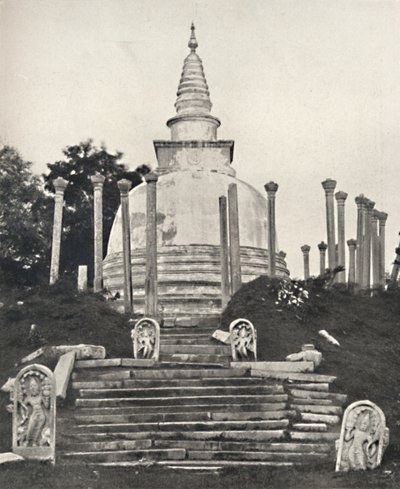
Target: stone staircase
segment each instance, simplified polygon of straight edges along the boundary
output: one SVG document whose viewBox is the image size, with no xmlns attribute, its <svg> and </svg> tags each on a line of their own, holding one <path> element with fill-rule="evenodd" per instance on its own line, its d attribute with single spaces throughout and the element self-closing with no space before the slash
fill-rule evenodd
<svg viewBox="0 0 400 489">
<path fill-rule="evenodd" d="M 136 363 L 131 359 L 90 360 L 76 362 L 72 380 L 74 407 L 70 409 L 64 408 L 58 413 L 57 436 L 58 457 L 67 460 L 99 464 L 124 465 L 155 462 L 172 466 L 189 466 L 257 464 L 281 466 L 334 460 L 334 440 L 338 438 L 342 411 L 347 396 L 329 392 L 334 377 L 309 373 L 287 372 L 274 368 L 254 377 L 248 367 L 230 367 L 230 348 L 213 340 L 211 336 L 214 328 L 177 328 L 162 330 L 160 362 L 155 366 L 131 367 Z"/>
</svg>

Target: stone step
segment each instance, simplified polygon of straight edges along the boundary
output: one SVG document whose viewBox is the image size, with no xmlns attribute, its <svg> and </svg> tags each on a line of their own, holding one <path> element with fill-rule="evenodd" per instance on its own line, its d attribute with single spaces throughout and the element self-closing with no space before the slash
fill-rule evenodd
<svg viewBox="0 0 400 489">
<path fill-rule="evenodd" d="M 143 368 L 151 368 L 157 366 L 157 364 L 154 360 L 150 359 L 119 358 L 112 358 L 108 359 L 86 360 L 79 360 L 75 362 L 74 368 L 77 369 L 95 368 L 114 367 L 120 367 Z"/>
<path fill-rule="evenodd" d="M 305 390 L 294 388 L 289 388 L 291 394 L 294 398 L 298 398 L 321 399 L 330 400 L 337 403 L 341 405 L 347 401 L 347 394 L 330 393 L 324 392 L 319 392 L 311 390 Z"/>
<path fill-rule="evenodd" d="M 259 361 L 255 362 L 231 362 L 231 366 L 235 368 L 236 367 L 246 366 L 258 374 L 263 375 L 268 375 L 271 371 L 280 372 L 290 372 L 303 373 L 310 372 L 310 373 L 314 371 L 314 363 L 309 361 L 300 361 L 296 362 L 282 361 L 276 361 L 272 362 L 264 361 Z"/>
<path fill-rule="evenodd" d="M 258 467 L 286 468 L 295 466 L 300 464 L 291 462 L 263 461 L 229 461 L 223 460 L 212 463 L 206 461 L 190 460 L 179 460 L 175 461 L 161 460 L 156 462 L 157 465 L 164 466 L 174 470 L 183 470 L 187 469 L 194 472 L 199 471 L 206 471 L 215 472 L 224 468 L 249 467 L 253 468 Z M 121 462 L 99 463 L 93 463 L 88 465 L 97 466 L 127 468 L 137 467 L 142 465 L 147 467 L 148 463 L 145 461 L 143 462 Z"/>
<path fill-rule="evenodd" d="M 71 443 L 67 445 L 67 450 L 70 452 L 74 451 L 79 452 L 106 451 L 136 450 L 140 450 L 154 448 L 183 448 L 178 446 L 169 446 L 161 447 L 150 439 L 146 439 L 130 440 L 122 439 L 120 440 L 92 441 Z M 57 445 L 63 447 L 63 442 Z"/>
<path fill-rule="evenodd" d="M 120 431 L 140 432 L 141 431 L 187 431 L 233 430 L 269 430 L 284 429 L 288 427 L 289 422 L 286 418 L 282 420 L 240 421 L 221 421 L 179 422 L 139 423 L 111 423 L 97 424 L 93 423 L 76 425 L 76 430 L 80 432 L 105 432 L 112 433 Z"/>
<path fill-rule="evenodd" d="M 338 406 L 315 405 L 311 405 L 291 403 L 290 407 L 300 412 L 307 413 L 321 414 L 330 415 L 334 415 L 341 416 L 343 411 L 342 407 Z"/>
<path fill-rule="evenodd" d="M 231 356 L 231 347 L 223 345 L 218 345 L 186 344 L 161 344 L 160 349 L 161 354 L 163 357 L 168 354 L 181 355 L 190 355 L 194 354 L 199 355 L 205 355 L 209 356 L 214 355 Z"/>
<path fill-rule="evenodd" d="M 168 397 L 154 397 L 140 398 L 136 397 L 114 398 L 78 398 L 75 402 L 76 406 L 81 407 L 99 407 L 146 406 L 171 405 L 190 404 L 198 404 L 199 402 L 213 404 L 227 404 L 252 401 L 254 403 L 286 402 L 288 398 L 287 394 L 267 394 L 258 396 L 242 395 L 192 396 Z"/>
<path fill-rule="evenodd" d="M 301 419 L 303 422 L 318 423 L 324 423 L 330 425 L 334 425 L 340 423 L 340 419 L 339 416 L 331 415 L 320 414 L 308 413 L 300 413 Z"/>
<path fill-rule="evenodd" d="M 207 334 L 203 336 L 201 335 L 196 335 L 195 337 L 192 335 L 188 336 L 184 335 L 178 335 L 175 337 L 174 335 L 162 336 L 160 338 L 160 344 L 162 349 L 167 345 L 205 345 L 215 346 L 222 343 L 219 343 L 214 340 Z"/>
<path fill-rule="evenodd" d="M 299 389 L 308 391 L 313 390 L 311 391 L 329 392 L 329 383 L 296 383 L 296 384 L 292 386 L 296 389 Z"/>
<path fill-rule="evenodd" d="M 324 423 L 294 423 L 292 426 L 293 430 L 301 431 L 314 432 L 327 432 L 327 425 Z"/>
<path fill-rule="evenodd" d="M 291 430 L 290 429 L 289 436 L 291 440 L 302 441 L 323 442 L 323 441 L 327 442 L 329 441 L 333 442 L 338 439 L 340 435 L 339 432 L 307 432 Z"/>
<path fill-rule="evenodd" d="M 229 366 L 230 353 L 222 354 L 218 354 L 196 353 L 165 353 L 161 352 L 160 357 L 160 362 L 184 362 L 186 363 L 191 362 L 207 364 L 211 363 L 215 364 L 215 363 Z"/>
<path fill-rule="evenodd" d="M 75 459 L 80 461 L 93 462 L 108 462 L 117 461 L 144 460 L 148 461 L 167 460 L 182 460 L 186 458 L 186 449 L 175 449 L 159 449 L 137 450 L 128 450 L 96 451 L 68 452 L 62 453 L 61 458 L 68 459 Z"/>
<path fill-rule="evenodd" d="M 75 432 L 71 430 L 63 435 L 59 442 L 64 443 L 91 442 L 104 441 L 127 440 L 145 440 L 149 439 L 166 440 L 170 439 L 219 441 L 240 441 L 265 442 L 285 439 L 287 435 L 286 429 L 274 429 L 270 430 L 260 429 L 255 430 L 249 429 L 242 430 L 237 429 L 233 430 L 223 430 L 217 431 L 213 430 L 195 431 L 191 430 L 185 431 L 144 431 L 140 432 L 122 431 L 101 432 L 94 430 Z"/>
<path fill-rule="evenodd" d="M 72 374 L 72 379 L 80 381 L 96 380 L 122 380 L 131 379 L 158 380 L 173 379 L 171 380 L 201 378 L 223 378 L 244 377 L 249 370 L 245 368 L 241 369 L 216 369 L 212 368 L 196 369 L 160 369 L 137 369 L 107 368 L 105 369 L 87 369 L 76 371 Z"/>
<path fill-rule="evenodd" d="M 235 395 L 233 394 L 244 395 L 283 394 L 284 390 L 283 385 L 264 385 L 258 386 L 251 385 L 247 386 L 210 386 L 188 387 L 176 388 L 178 387 L 153 387 L 147 388 L 139 387 L 104 389 L 80 389 L 79 394 L 81 398 L 117 398 L 130 397 L 143 398 L 160 397 L 164 396 L 169 397 L 206 396 L 225 395 Z"/>
<path fill-rule="evenodd" d="M 313 460 L 323 460 L 328 458 L 329 454 L 325 453 L 305 452 L 294 452 L 256 451 L 211 451 L 189 450 L 187 454 L 189 460 L 238 460 L 287 461 L 301 461 L 301 462 Z"/>
<path fill-rule="evenodd" d="M 333 400 L 327 399 L 310 398 L 292 397 L 290 403 L 297 409 L 301 409 L 302 404 L 303 405 L 307 405 L 312 406 L 310 405 L 321 406 L 332 406 L 337 405 L 337 403 L 335 404 Z"/>
<path fill-rule="evenodd" d="M 125 414 L 105 414 L 99 415 L 94 414 L 86 415 L 78 414 L 74 416 L 77 423 L 85 424 L 96 423 L 102 424 L 105 423 L 117 423 L 115 424 L 150 422 L 154 423 L 161 422 L 177 421 L 182 422 L 219 421 L 267 420 L 273 420 L 284 419 L 295 416 L 295 411 L 282 410 L 280 411 L 249 411 L 239 412 L 214 412 L 202 411 L 170 413 L 147 413 Z"/>
<path fill-rule="evenodd" d="M 276 442 L 269 443 L 265 442 L 227 441 L 188 440 L 183 440 L 178 439 L 174 440 L 153 440 L 153 447 L 166 448 L 174 447 L 177 448 L 184 448 L 189 451 L 191 450 L 222 451 L 256 451 L 279 452 L 316 453 L 330 453 L 332 449 L 330 445 L 322 443 L 293 443 L 288 442 L 284 443 Z"/>
<path fill-rule="evenodd" d="M 85 381 L 72 381 L 72 388 L 77 389 L 108 388 L 120 388 L 141 387 L 145 388 L 166 387 L 195 387 L 206 386 L 227 387 L 232 386 L 271 385 L 272 381 L 248 377 L 230 377 L 226 378 L 222 377 L 218 378 L 176 379 L 177 380 L 169 379 L 153 380 L 149 379 L 121 380 L 101 380 L 97 381 L 93 380 Z"/>
<path fill-rule="evenodd" d="M 247 402 L 227 404 L 222 403 L 220 404 L 201 403 L 190 405 L 181 404 L 177 405 L 171 405 L 167 406 L 163 405 L 153 407 L 149 406 L 109 407 L 82 407 L 76 408 L 74 412 L 78 415 L 94 415 L 131 414 L 169 414 L 199 412 L 215 412 L 213 413 L 226 412 L 229 416 L 229 413 L 239 413 L 253 411 L 259 411 L 268 412 L 272 411 L 279 412 L 286 409 L 286 403 L 254 403 L 250 398 Z M 58 417 L 60 423 L 64 418 Z M 289 413 L 294 413 L 296 410 L 290 410 Z"/>
<path fill-rule="evenodd" d="M 207 362 L 192 360 L 194 361 L 174 361 L 164 360 L 160 361 L 160 367 L 163 368 L 167 367 L 168 368 L 177 368 L 186 369 L 193 368 L 191 369 L 198 368 L 198 369 L 205 368 L 214 368 L 227 369 L 229 366 L 229 359 L 227 356 L 225 361 L 219 363 L 206 361 Z"/>
<path fill-rule="evenodd" d="M 262 370 L 252 367 L 251 370 L 251 376 L 272 379 L 286 380 L 290 382 L 289 383 L 293 382 L 326 383 L 324 382 L 331 383 L 335 381 L 337 377 L 325 375 L 312 373 L 308 373 L 288 372 L 284 371 Z M 297 384 L 293 384 L 294 387 Z"/>
</svg>

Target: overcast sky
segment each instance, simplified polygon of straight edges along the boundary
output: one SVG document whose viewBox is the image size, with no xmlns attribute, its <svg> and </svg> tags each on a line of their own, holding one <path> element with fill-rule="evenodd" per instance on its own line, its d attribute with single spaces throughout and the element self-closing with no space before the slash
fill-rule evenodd
<svg viewBox="0 0 400 489">
<path fill-rule="evenodd" d="M 356 208 L 353 198 L 361 192 L 376 202 L 376 207 L 389 213 L 387 228 L 387 269 L 393 259 L 400 229 L 400 194 L 398 182 L 400 170 L 400 2 L 393 0 L 287 0 L 1 0 L 0 12 L 0 143 L 14 145 L 25 158 L 33 161 L 36 173 L 45 171 L 46 163 L 60 159 L 63 147 L 92 137 L 97 145 L 104 142 L 110 151 L 119 150 L 124 153 L 124 162 L 132 168 L 144 163 L 156 166 L 152 139 L 170 139 L 165 121 L 173 115 L 177 87 L 187 47 L 191 20 L 196 23 L 196 33 L 213 104 L 212 113 L 221 119 L 219 139 L 235 139 L 234 167 L 239 177 L 262 191 L 266 181 L 274 180 L 280 185 L 277 197 L 277 226 L 279 247 L 288 252 L 287 263 L 294 276 L 302 276 L 301 244 L 311 244 L 311 272 L 317 274 L 319 267 L 317 243 L 326 239 L 324 195 L 320 182 L 328 177 L 338 180 L 337 190 L 349 192 L 346 209 L 346 240 L 355 236 Z"/>
</svg>

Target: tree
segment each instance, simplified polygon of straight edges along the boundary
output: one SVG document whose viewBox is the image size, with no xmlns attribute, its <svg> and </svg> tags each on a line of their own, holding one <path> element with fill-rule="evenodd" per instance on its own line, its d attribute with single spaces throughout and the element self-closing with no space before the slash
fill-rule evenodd
<svg viewBox="0 0 400 489">
<path fill-rule="evenodd" d="M 132 188 L 142 183 L 144 174 L 151 170 L 144 164 L 135 171 L 129 171 L 120 161 L 123 155 L 119 151 L 114 154 L 109 153 L 105 147 L 96 148 L 91 140 L 63 149 L 64 159 L 53 164 L 48 164 L 49 173 L 44 176 L 46 190 L 54 192 L 53 180 L 58 177 L 62 177 L 69 182 L 65 192 L 65 205 L 63 219 L 63 228 L 61 250 L 60 269 L 68 273 L 76 273 L 78 266 L 85 263 L 89 270 L 89 277 L 92 276 L 94 255 L 93 234 L 93 187 L 90 177 L 97 172 L 105 177 L 103 192 L 103 247 L 105 252 L 108 239 L 120 199 L 117 181 L 125 177 L 132 182 Z"/>
<path fill-rule="evenodd" d="M 23 160 L 19 153 L 13 147 L 5 146 L 0 149 L 0 263 L 1 273 L 0 278 L 8 283 L 28 283 L 37 280 L 38 274 L 42 271 L 48 255 L 49 243 L 48 237 L 49 229 L 46 221 L 43 217 L 43 210 L 46 197 L 42 191 L 40 179 L 31 173 L 31 163 Z"/>
</svg>

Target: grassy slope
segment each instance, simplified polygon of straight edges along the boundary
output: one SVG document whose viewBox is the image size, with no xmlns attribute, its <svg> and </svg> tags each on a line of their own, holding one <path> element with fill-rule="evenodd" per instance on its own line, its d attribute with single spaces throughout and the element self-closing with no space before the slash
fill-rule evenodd
<svg viewBox="0 0 400 489">
<path fill-rule="evenodd" d="M 311 281 L 306 285 L 311 295 L 307 304 L 301 311 L 295 307 L 283 308 L 275 303 L 277 298 L 276 291 L 277 284 L 265 277 L 261 277 L 243 286 L 231 300 L 223 316 L 223 325 L 227 328 L 231 320 L 241 317 L 251 320 L 257 329 L 259 360 L 283 360 L 287 354 L 299 351 L 302 344 L 312 342 L 323 354 L 324 361 L 317 371 L 338 376 L 334 388 L 349 395 L 349 402 L 365 399 L 375 402 L 384 410 L 391 433 L 391 446 L 387 453 L 390 458 L 398 457 L 400 453 L 400 431 L 397 422 L 399 414 L 399 403 L 398 377 L 400 370 L 400 292 L 396 291 L 373 297 L 351 295 L 346 290 L 337 288 L 326 290 Z M 325 329 L 340 342 L 341 348 L 330 345 L 325 339 L 318 335 L 319 329 Z"/>
</svg>

